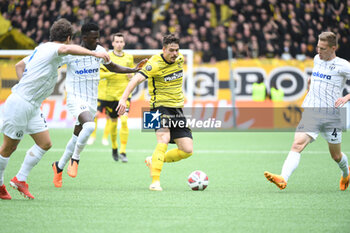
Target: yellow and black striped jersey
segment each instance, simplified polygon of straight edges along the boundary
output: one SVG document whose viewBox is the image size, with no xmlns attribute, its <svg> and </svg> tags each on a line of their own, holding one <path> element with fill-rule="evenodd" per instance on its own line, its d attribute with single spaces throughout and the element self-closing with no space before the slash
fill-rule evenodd
<svg viewBox="0 0 350 233">
<path fill-rule="evenodd" d="M 106 92 L 107 80 L 105 79 L 101 79 L 101 77 L 99 82 L 98 89 L 98 99 L 103 100 L 107 99 L 106 98 Z"/>
<path fill-rule="evenodd" d="M 161 54 L 153 55 L 149 60 L 139 72 L 148 79 L 148 85 L 149 93 L 151 97 L 150 102 L 151 108 L 162 106 L 166 107 L 177 108 L 182 108 L 184 105 L 183 82 L 183 68 L 184 58 L 182 54 L 180 54 L 174 63 L 168 63 L 164 58 L 162 52 Z"/>
<path fill-rule="evenodd" d="M 104 97 L 99 99 L 110 101 L 119 101 L 125 89 L 129 82 L 129 81 L 133 74 L 118 74 L 110 71 L 103 65 L 101 65 L 100 76 L 101 90 L 99 89 L 99 96 Z M 124 52 L 122 56 L 117 56 L 113 51 L 109 52 L 111 61 L 121 66 L 133 68 L 134 66 L 134 60 L 132 55 Z M 105 79 L 105 85 L 103 83 Z M 103 93 L 100 94 L 100 92 L 105 92 Z"/>
</svg>

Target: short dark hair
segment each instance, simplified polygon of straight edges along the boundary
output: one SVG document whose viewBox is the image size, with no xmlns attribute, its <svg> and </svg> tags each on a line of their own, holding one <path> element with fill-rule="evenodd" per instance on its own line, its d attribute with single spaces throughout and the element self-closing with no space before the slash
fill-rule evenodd
<svg viewBox="0 0 350 233">
<path fill-rule="evenodd" d="M 177 37 L 173 34 L 168 34 L 170 35 L 165 35 L 163 38 L 163 47 L 165 47 L 170 44 L 175 43 L 175 44 L 179 44 L 179 40 L 180 41 L 178 37 Z"/>
<path fill-rule="evenodd" d="M 99 28 L 97 24 L 90 22 L 83 24 L 82 28 L 81 29 L 81 35 L 86 35 L 92 31 L 99 31 Z"/>
<path fill-rule="evenodd" d="M 124 39 L 124 35 L 122 33 L 118 32 L 119 33 L 115 33 L 112 35 L 112 39 L 114 42 L 115 37 L 123 37 Z"/>
<path fill-rule="evenodd" d="M 67 20 L 63 18 L 58 20 L 51 26 L 50 31 L 50 41 L 57 41 L 62 42 L 66 41 L 68 37 L 72 37 L 73 32 L 73 28 L 70 22 Z"/>
</svg>

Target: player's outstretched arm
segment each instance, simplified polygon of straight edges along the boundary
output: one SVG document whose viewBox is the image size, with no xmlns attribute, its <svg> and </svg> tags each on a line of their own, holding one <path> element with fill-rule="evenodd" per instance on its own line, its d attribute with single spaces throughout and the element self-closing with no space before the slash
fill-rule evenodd
<svg viewBox="0 0 350 233">
<path fill-rule="evenodd" d="M 109 54 L 106 52 L 95 52 L 88 49 L 82 47 L 78 45 L 67 45 L 63 44 L 63 46 L 62 44 L 58 50 L 58 53 L 61 54 L 81 55 L 87 55 L 96 57 L 104 59 L 105 62 L 109 62 L 110 60 Z"/>
<path fill-rule="evenodd" d="M 20 80 L 22 78 L 25 68 L 25 63 L 23 59 L 22 60 L 18 62 L 15 66 L 16 74 L 18 79 Z"/>
<path fill-rule="evenodd" d="M 139 62 L 135 68 L 132 68 L 121 66 L 112 62 L 109 64 L 105 65 L 105 66 L 109 71 L 117 73 L 134 73 L 140 70 L 143 66 L 148 60 L 149 59 L 144 59 L 140 62 Z"/>
<path fill-rule="evenodd" d="M 118 115 L 122 115 L 125 113 L 126 109 L 126 102 L 130 93 L 132 93 L 136 86 L 138 85 L 146 79 L 142 74 L 138 73 L 130 80 L 122 96 L 116 109 L 116 110 L 118 113 Z"/>
</svg>

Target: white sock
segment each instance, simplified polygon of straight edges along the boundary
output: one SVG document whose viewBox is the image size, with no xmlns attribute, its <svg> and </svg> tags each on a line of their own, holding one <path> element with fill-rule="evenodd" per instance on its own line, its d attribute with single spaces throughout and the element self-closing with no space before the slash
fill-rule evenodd
<svg viewBox="0 0 350 233">
<path fill-rule="evenodd" d="M 342 156 L 341 160 L 338 164 L 339 167 L 342 171 L 342 175 L 344 178 L 348 176 L 349 174 L 348 159 L 346 155 L 342 152 Z"/>
<path fill-rule="evenodd" d="M 10 157 L 3 157 L 1 154 L 0 157 L 0 185 L 1 187 L 4 183 L 4 172 L 7 165 Z"/>
<path fill-rule="evenodd" d="M 67 144 L 66 148 L 63 154 L 58 163 L 58 168 L 63 170 L 66 164 L 71 157 L 72 157 L 77 140 L 78 137 L 77 136 L 73 134 L 71 138 Z"/>
<path fill-rule="evenodd" d="M 295 169 L 298 167 L 300 159 L 301 154 L 297 152 L 291 151 L 290 151 L 285 161 L 284 162 L 282 169 L 281 175 L 285 180 L 287 182 L 289 178 Z"/>
<path fill-rule="evenodd" d="M 86 122 L 85 124 L 84 122 L 82 129 L 79 134 L 72 158 L 76 160 L 80 160 L 80 154 L 81 152 L 84 148 L 90 135 L 91 135 L 95 128 L 95 123 L 93 122 Z"/>
<path fill-rule="evenodd" d="M 39 162 L 46 151 L 42 149 L 37 145 L 36 144 L 33 146 L 27 152 L 24 161 L 22 164 L 21 168 L 16 176 L 19 181 L 26 181 L 27 178 L 30 172 L 35 165 Z"/>
</svg>

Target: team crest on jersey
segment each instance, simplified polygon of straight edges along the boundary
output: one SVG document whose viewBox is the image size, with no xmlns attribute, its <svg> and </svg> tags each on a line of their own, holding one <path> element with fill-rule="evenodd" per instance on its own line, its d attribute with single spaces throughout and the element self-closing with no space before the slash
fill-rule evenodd
<svg viewBox="0 0 350 233">
<path fill-rule="evenodd" d="M 151 71 L 152 70 L 152 66 L 151 65 L 147 65 L 146 68 L 147 71 Z"/>
<path fill-rule="evenodd" d="M 335 69 L 335 65 L 333 65 L 329 66 L 330 71 L 331 70 L 334 70 Z"/>
</svg>

